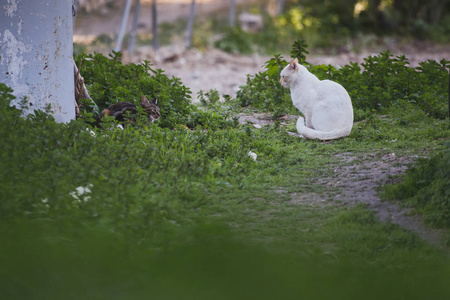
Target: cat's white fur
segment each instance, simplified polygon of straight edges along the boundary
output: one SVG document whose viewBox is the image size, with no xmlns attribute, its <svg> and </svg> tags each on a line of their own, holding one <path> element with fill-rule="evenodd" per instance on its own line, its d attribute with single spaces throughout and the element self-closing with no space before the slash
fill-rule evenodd
<svg viewBox="0 0 450 300">
<path fill-rule="evenodd" d="M 299 64 L 297 59 L 294 59 L 282 70 L 280 83 L 285 87 L 290 87 L 292 101 L 294 106 L 302 112 L 305 118 L 299 117 L 297 124 L 297 131 L 304 137 L 310 139 L 331 140 L 350 135 L 353 124 L 353 109 L 350 97 L 344 87 L 334 81 L 326 80 L 321 81 L 315 75 L 311 73 L 303 66 Z"/>
</svg>

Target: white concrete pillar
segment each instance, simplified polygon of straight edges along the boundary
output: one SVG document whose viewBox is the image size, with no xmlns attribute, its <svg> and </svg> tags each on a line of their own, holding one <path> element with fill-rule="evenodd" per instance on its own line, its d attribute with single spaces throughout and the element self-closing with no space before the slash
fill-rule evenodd
<svg viewBox="0 0 450 300">
<path fill-rule="evenodd" d="M 12 105 L 17 105 L 25 96 L 28 104 L 24 113 L 28 114 L 37 109 L 43 110 L 49 104 L 57 122 L 67 122 L 75 118 L 74 78 L 73 67 L 73 31 L 72 0 L 0 0 L 0 82 L 4 83 L 14 89 L 13 94 L 18 98 L 13 101 Z"/>
</svg>

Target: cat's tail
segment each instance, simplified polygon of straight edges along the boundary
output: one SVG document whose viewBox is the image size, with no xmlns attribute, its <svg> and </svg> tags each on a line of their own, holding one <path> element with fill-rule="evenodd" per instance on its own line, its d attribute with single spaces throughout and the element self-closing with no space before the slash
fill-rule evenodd
<svg viewBox="0 0 450 300">
<path fill-rule="evenodd" d="M 304 121 L 303 117 L 299 117 L 298 121 L 297 122 L 297 130 L 299 134 L 308 139 L 330 140 L 348 136 L 350 133 L 352 128 L 351 127 L 347 128 L 341 128 L 333 130 L 329 132 L 321 131 L 313 129 L 306 127 Z"/>
</svg>

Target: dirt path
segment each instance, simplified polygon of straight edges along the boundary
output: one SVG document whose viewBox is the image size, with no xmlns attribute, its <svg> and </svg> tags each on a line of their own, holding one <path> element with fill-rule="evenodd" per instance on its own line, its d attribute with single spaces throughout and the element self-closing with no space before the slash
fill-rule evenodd
<svg viewBox="0 0 450 300">
<path fill-rule="evenodd" d="M 311 180 L 311 184 L 325 186 L 327 191 L 320 193 L 294 193 L 290 194 L 292 204 L 314 204 L 329 203 L 333 205 L 346 205 L 367 204 L 370 209 L 374 210 L 379 219 L 383 222 L 390 222 L 396 224 L 417 235 L 429 243 L 441 249 L 446 249 L 444 231 L 437 229 L 433 229 L 427 226 L 419 215 L 410 215 L 411 209 L 401 207 L 394 203 L 380 200 L 377 189 L 381 186 L 389 182 L 390 176 L 403 174 L 407 168 L 419 156 L 407 157 L 403 156 L 399 157 L 392 153 L 377 154 L 369 153 L 362 158 L 350 153 L 342 153 L 335 156 L 339 163 L 329 166 L 333 171 L 333 176 Z M 256 128 L 273 123 L 269 115 L 261 113 L 250 116 L 244 115 L 238 115 L 240 124 L 253 123 Z M 296 116 L 285 116 L 281 121 L 282 126 L 295 122 Z M 302 138 L 298 134 L 291 134 Z"/>
<path fill-rule="evenodd" d="M 419 215 L 409 215 L 410 209 L 401 207 L 391 202 L 382 201 L 378 195 L 377 189 L 388 182 L 390 176 L 402 174 L 406 170 L 408 165 L 419 157 L 398 157 L 393 153 L 385 154 L 381 156 L 370 153 L 362 159 L 347 153 L 343 153 L 336 157 L 345 165 L 336 166 L 334 170 L 335 176 L 328 178 L 320 179 L 317 183 L 327 185 L 328 187 L 335 188 L 338 194 L 334 198 L 341 201 L 345 204 L 356 204 L 363 203 L 368 205 L 370 209 L 374 210 L 381 221 L 397 224 L 410 231 L 417 234 L 423 239 L 432 244 L 442 249 L 446 246 L 443 244 L 444 236 L 442 230 L 432 229 L 425 225 L 422 219 Z"/>
</svg>

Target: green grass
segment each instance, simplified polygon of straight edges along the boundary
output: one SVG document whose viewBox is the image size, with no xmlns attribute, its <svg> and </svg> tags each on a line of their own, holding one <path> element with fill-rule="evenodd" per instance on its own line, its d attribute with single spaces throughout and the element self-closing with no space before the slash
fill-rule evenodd
<svg viewBox="0 0 450 300">
<path fill-rule="evenodd" d="M 449 293 L 450 263 L 447 254 L 396 225 L 379 222 L 374 213 L 365 206 L 350 207 L 331 199 L 336 192 L 335 188 L 318 184 L 320 178 L 337 178 L 333 168 L 350 164 L 339 157 L 345 152 L 356 158 L 353 163 L 377 159 L 392 152 L 397 156 L 423 156 L 445 149 L 444 141 L 450 134 L 449 119 L 438 118 L 412 102 L 401 99 L 375 110 L 361 110 L 350 137 L 328 142 L 304 140 L 290 135 L 285 131 L 295 131 L 295 121 L 283 127 L 278 123 L 257 129 L 250 125 L 239 125 L 231 118 L 237 109 L 233 101 L 208 103 L 213 94 L 204 94 L 204 107 L 193 107 L 184 102 L 190 92 L 174 78 L 168 79 L 160 70 L 151 70 L 151 78 L 138 66 L 125 67 L 116 61 L 102 59 L 87 66 L 94 76 L 85 76 L 104 106 L 110 98 L 104 93 L 121 94 L 132 99 L 143 93 L 159 96 L 167 120 L 161 120 L 147 127 L 127 126 L 125 130 L 92 128 L 82 120 L 60 125 L 42 111 L 25 119 L 8 104 L 13 98 L 5 85 L 0 85 L 0 162 L 0 298 L 5 299 L 140 299 L 150 295 L 157 299 L 264 299 L 285 298 L 336 299 L 442 299 Z M 100 84 L 92 78 L 101 78 L 101 65 L 122 70 L 122 75 Z M 257 154 L 256 161 L 248 156 L 249 150 Z M 85 193 L 76 192 L 79 187 L 85 187 Z"/>
<path fill-rule="evenodd" d="M 262 299 L 303 295 L 308 298 L 377 299 L 391 296 L 410 299 L 432 297 L 438 299 L 447 296 L 450 267 L 447 255 L 396 225 L 380 223 L 371 211 L 362 206 L 351 209 L 332 202 L 297 204 L 290 202 L 291 193 L 328 193 L 331 189 L 315 185 L 314 178 L 333 176 L 329 166 L 342 164 L 335 155 L 347 151 L 363 160 L 369 152 L 378 155 L 394 152 L 400 155 L 412 155 L 424 149 L 440 149 L 443 143 L 438 138 L 450 132 L 447 120 L 416 119 L 408 126 L 391 126 L 396 114 L 391 110 L 388 117 L 374 116 L 372 121 L 357 125 L 350 137 L 330 142 L 309 141 L 290 136 L 273 125 L 259 129 L 248 127 L 211 132 L 163 129 L 153 126 L 141 131 L 132 129 L 97 131 L 93 138 L 80 121 L 61 126 L 42 114 L 27 121 L 16 116 L 8 120 L 13 126 L 2 126 L 2 224 L 1 229 L 2 298 L 9 299 L 141 298 L 150 293 L 156 298 L 217 299 L 243 299 L 254 295 Z M 77 201 L 69 194 L 78 186 L 86 186 L 93 183 L 88 201 Z M 256 162 L 247 157 L 248 148 L 259 155 Z"/>
</svg>

